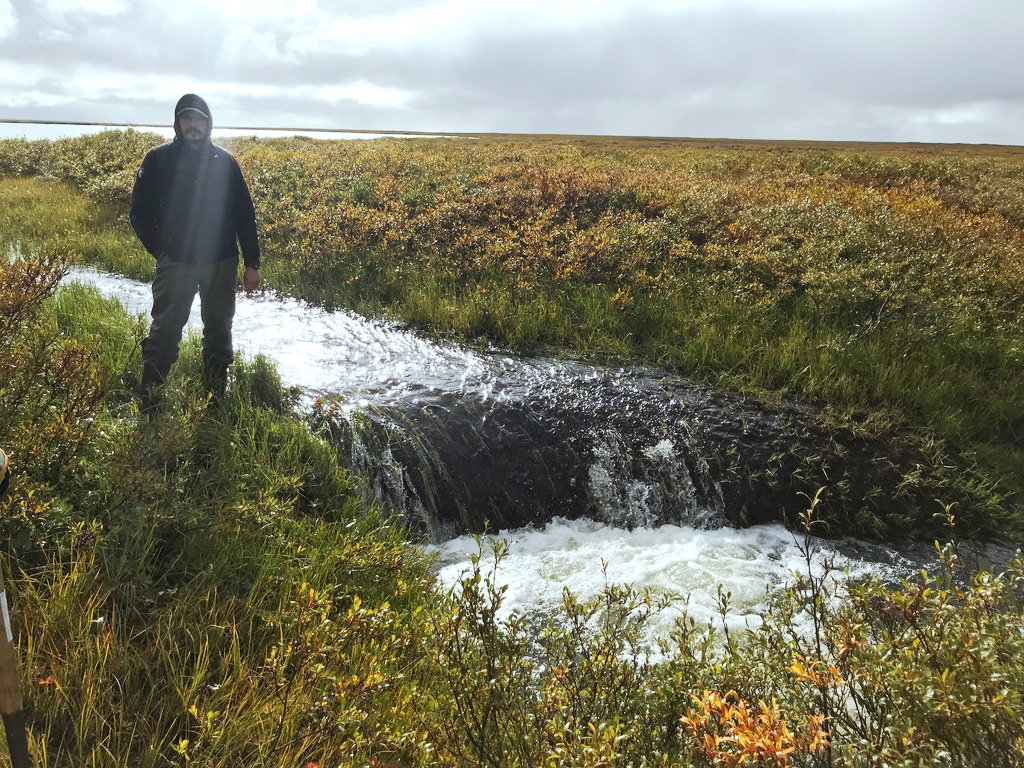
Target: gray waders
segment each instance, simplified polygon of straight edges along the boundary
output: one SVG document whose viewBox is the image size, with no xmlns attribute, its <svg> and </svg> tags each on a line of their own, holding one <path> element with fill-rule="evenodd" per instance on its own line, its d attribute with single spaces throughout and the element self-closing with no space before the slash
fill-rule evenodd
<svg viewBox="0 0 1024 768">
<path fill-rule="evenodd" d="M 142 343 L 143 370 L 140 385 L 140 412 L 151 413 L 159 407 L 164 384 L 171 367 L 178 358 L 180 342 L 196 291 L 200 296 L 203 327 L 202 356 L 204 385 L 217 399 L 225 393 L 228 369 L 233 359 L 231 331 L 234 313 L 237 278 L 237 257 L 213 263 L 192 263 L 167 261 L 165 256 L 159 260 L 152 288 L 153 296 L 152 322 L 149 335 Z"/>
</svg>

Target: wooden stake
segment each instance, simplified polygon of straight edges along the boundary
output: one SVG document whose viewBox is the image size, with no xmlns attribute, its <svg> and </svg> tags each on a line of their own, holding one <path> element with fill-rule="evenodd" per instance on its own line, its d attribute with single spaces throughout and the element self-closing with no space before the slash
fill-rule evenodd
<svg viewBox="0 0 1024 768">
<path fill-rule="evenodd" d="M 2 614 L 2 627 L 0 627 L 0 714 L 3 720 L 10 754 L 12 768 L 31 768 L 31 759 L 28 751 L 27 734 L 17 663 L 17 655 L 13 640 L 13 634 L 3 576 L 2 564 L 0 564 L 0 614 Z M 9 462 L 5 453 L 0 449 L 0 499 L 6 491 L 9 479 Z"/>
</svg>

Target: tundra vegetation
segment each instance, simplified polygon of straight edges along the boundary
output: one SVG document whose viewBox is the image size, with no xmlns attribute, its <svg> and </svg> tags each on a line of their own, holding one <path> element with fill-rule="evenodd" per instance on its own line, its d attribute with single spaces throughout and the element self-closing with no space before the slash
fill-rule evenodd
<svg viewBox="0 0 1024 768">
<path fill-rule="evenodd" d="M 13 256 L 0 261 L 0 441 L 14 457 L 15 479 L 0 507 L 0 531 L 34 757 L 41 766 L 366 766 L 1017 765 L 1024 759 L 1024 564 L 1019 557 L 996 573 L 965 568 L 957 554 L 958 510 L 935 506 L 951 543 L 940 547 L 942 568 L 893 586 L 871 581 L 842 588 L 811 562 L 812 538 L 799 536 L 808 563 L 758 626 L 741 635 L 686 618 L 685 604 L 612 583 L 592 602 L 566 595 L 562 611 L 541 629 L 501 612 L 502 593 L 488 576 L 503 546 L 484 547 L 455 590 L 440 592 L 415 538 L 366 505 L 329 442 L 297 414 L 273 367 L 261 357 L 240 361 L 227 403 L 211 410 L 200 393 L 197 339 L 188 339 L 170 385 L 171 406 L 153 422 L 139 421 L 130 394 L 145 324 L 87 288 L 57 286 L 76 259 L 146 278 L 153 267 L 125 227 L 124 207 L 139 159 L 159 138 L 130 131 L 55 142 L 0 141 L 0 239 Z M 1024 181 L 1020 156 L 1008 151 L 925 150 L 499 140 L 328 142 L 294 139 L 232 143 L 256 197 L 267 253 L 265 280 L 282 291 L 524 350 L 550 347 L 685 370 L 766 398 L 789 395 L 819 404 L 834 421 L 943 447 L 971 460 L 999 498 L 1005 535 L 1019 535 L 1022 458 L 1021 308 Z M 653 657 L 644 644 L 644 626 L 658 610 L 681 614 Z M 828 515 L 827 491 L 793 527 L 812 533 Z"/>
</svg>

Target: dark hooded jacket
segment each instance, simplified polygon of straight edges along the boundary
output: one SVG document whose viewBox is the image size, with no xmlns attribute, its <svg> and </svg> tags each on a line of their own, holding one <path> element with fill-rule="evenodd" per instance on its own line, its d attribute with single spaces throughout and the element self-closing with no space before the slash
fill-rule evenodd
<svg viewBox="0 0 1024 768">
<path fill-rule="evenodd" d="M 193 94 L 186 94 L 175 107 L 175 140 L 149 151 L 139 169 L 131 197 L 130 212 L 131 225 L 146 249 L 157 259 L 197 263 L 214 262 L 237 257 L 239 243 L 246 267 L 259 268 L 260 254 L 252 198 L 237 162 L 227 151 L 211 143 L 209 130 L 199 149 L 190 148 L 182 136 L 179 115 L 184 109 L 194 109 L 206 115 L 212 131 L 212 116 L 204 100 Z"/>
</svg>

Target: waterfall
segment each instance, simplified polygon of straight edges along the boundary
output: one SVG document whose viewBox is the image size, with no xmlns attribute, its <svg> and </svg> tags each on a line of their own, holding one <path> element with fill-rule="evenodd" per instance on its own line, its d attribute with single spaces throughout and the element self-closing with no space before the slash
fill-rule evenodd
<svg viewBox="0 0 1024 768">
<path fill-rule="evenodd" d="M 510 555 L 494 578 L 509 589 L 504 610 L 524 614 L 556 610 L 564 587 L 583 597 L 599 593 L 603 584 L 629 582 L 662 594 L 682 594 L 692 618 L 714 620 L 718 584 L 733 594 L 733 629 L 756 625 L 773 592 L 803 566 L 792 534 L 777 523 L 740 529 L 730 526 L 741 517 L 774 517 L 789 504 L 801 509 L 806 502 L 793 479 L 825 442 L 798 409 L 768 411 L 741 396 L 717 394 L 705 384 L 654 370 L 603 367 L 556 359 L 519 358 L 498 350 L 481 351 L 429 339 L 392 325 L 345 312 L 328 312 L 296 300 L 267 294 L 238 297 L 235 342 L 243 354 L 264 354 L 276 363 L 284 384 L 301 388 L 310 418 L 328 428 L 341 460 L 360 480 L 367 498 L 433 538 L 438 554 L 441 583 L 454 585 L 479 544 L 465 532 L 491 531 L 511 542 Z M 871 574 L 892 580 L 934 563 L 933 547 L 894 547 L 846 539 L 818 542 L 821 558 L 832 558 L 850 579 Z M 144 283 L 77 268 L 68 279 L 91 284 L 136 314 L 150 311 L 150 288 Z M 892 463 L 876 461 L 871 444 L 852 441 L 842 447 L 863 483 L 883 486 Z M 189 326 L 199 327 L 198 300 Z M 667 613 L 663 630 L 669 632 L 674 616 Z M 824 464 L 832 481 L 842 476 Z"/>
</svg>

